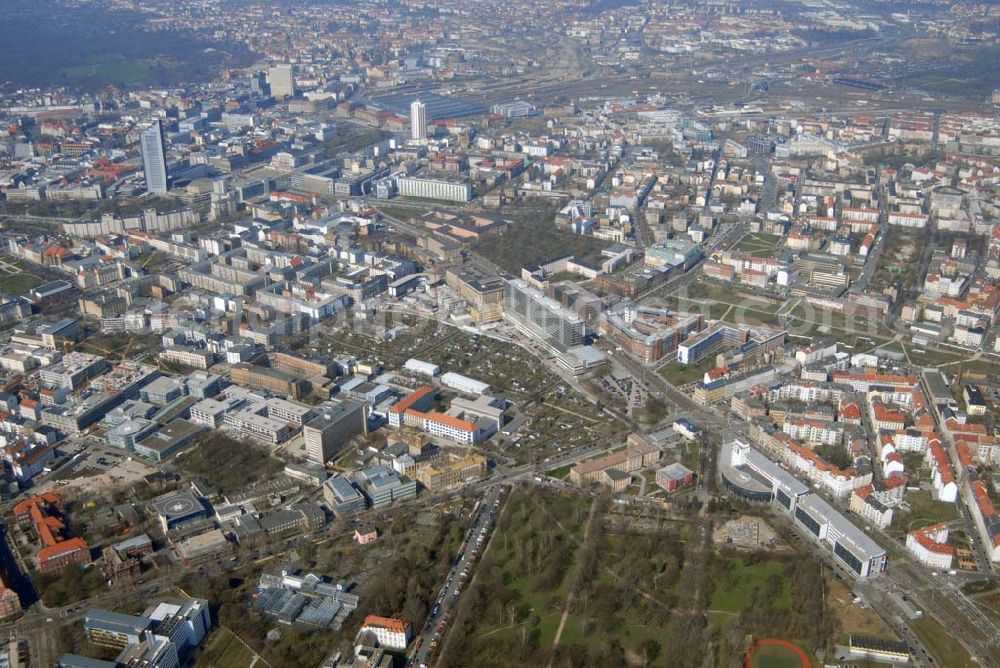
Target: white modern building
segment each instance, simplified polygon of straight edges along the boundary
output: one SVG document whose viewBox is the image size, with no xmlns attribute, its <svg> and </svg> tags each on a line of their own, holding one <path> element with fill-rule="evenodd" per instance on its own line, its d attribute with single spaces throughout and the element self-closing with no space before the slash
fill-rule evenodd
<svg viewBox="0 0 1000 668">
<path fill-rule="evenodd" d="M 425 141 L 427 138 L 427 120 L 426 105 L 418 99 L 411 102 L 410 110 L 411 132 L 411 139 L 415 141 Z"/>
<path fill-rule="evenodd" d="M 441 382 L 444 386 L 466 394 L 475 395 L 480 395 L 484 394 L 490 390 L 490 386 L 486 383 L 452 372 L 448 372 L 441 376 Z"/>
<path fill-rule="evenodd" d="M 433 377 L 441 373 L 440 366 L 417 359 L 411 358 L 406 361 L 404 365 L 405 370 L 413 373 Z"/>
<path fill-rule="evenodd" d="M 404 196 L 464 203 L 471 201 L 473 194 L 472 182 L 462 179 L 431 178 L 414 176 L 403 176 L 398 179 L 400 195 Z"/>
</svg>

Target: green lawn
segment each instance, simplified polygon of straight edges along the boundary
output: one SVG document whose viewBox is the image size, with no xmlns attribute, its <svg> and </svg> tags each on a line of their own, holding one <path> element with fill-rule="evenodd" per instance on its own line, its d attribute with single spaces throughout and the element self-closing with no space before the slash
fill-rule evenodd
<svg viewBox="0 0 1000 668">
<path fill-rule="evenodd" d="M 558 650 L 595 660 L 613 637 L 628 651 L 637 651 L 650 641 L 667 645 L 669 613 L 656 599 L 670 596 L 668 578 L 679 577 L 679 562 L 667 555 L 683 553 L 684 545 L 670 541 L 676 533 L 624 537 L 603 531 L 597 515 L 587 540 L 592 556 L 587 558 L 588 548 L 580 546 L 593 503 L 589 498 L 532 491 L 514 492 L 504 508 L 493 539 L 461 604 L 452 629 L 462 629 L 466 623 L 465 615 L 474 614 L 468 634 L 453 630 L 445 644 L 442 665 L 465 665 L 466 657 L 474 655 L 480 659 L 476 665 L 546 665 L 571 588 L 576 583 Z M 529 658 L 515 659 L 527 634 L 532 638 Z M 489 594 L 475 614 L 470 609 L 480 590 Z M 634 581 L 629 565 L 645 568 L 641 581 Z M 509 613 L 498 614 L 500 599 L 512 606 Z M 673 565 L 673 572 L 661 573 L 652 564 Z M 662 656 L 647 665 L 665 666 Z M 640 597 L 637 592 L 647 592 L 653 601 Z M 578 665 L 600 665 L 583 659 Z M 659 587 L 650 579 L 658 573 Z M 610 626 L 603 620 L 615 618 Z"/>
<path fill-rule="evenodd" d="M 676 361 L 671 361 L 659 369 L 657 373 L 672 385 L 681 386 L 701 379 L 705 371 L 704 365 L 682 365 Z"/>
<path fill-rule="evenodd" d="M 911 622 L 910 626 L 930 651 L 937 658 L 939 665 L 951 668 L 971 668 L 976 665 L 960 642 L 956 640 L 952 634 L 938 623 L 933 617 L 926 613 L 919 619 Z"/>
<path fill-rule="evenodd" d="M 781 562 L 768 561 L 750 566 L 745 565 L 742 560 L 734 560 L 732 564 L 733 574 L 733 582 L 718 581 L 710 601 L 710 609 L 720 611 L 738 613 L 746 607 L 751 592 L 754 587 L 764 590 L 768 578 L 774 574 L 785 578 L 785 567 Z M 783 580 L 782 591 L 779 600 L 774 602 L 777 608 L 786 609 L 790 607 L 790 590 L 787 580 Z"/>
<path fill-rule="evenodd" d="M 548 470 L 547 475 L 551 477 L 560 479 L 564 479 L 568 476 L 571 469 L 573 465 L 566 465 L 549 471 Z"/>
<path fill-rule="evenodd" d="M 112 54 L 105 54 L 92 57 L 87 63 L 61 69 L 62 73 L 71 79 L 88 79 L 93 78 L 109 82 L 126 83 L 143 81 L 148 78 L 150 71 L 149 66 L 142 62 L 123 58 Z"/>
<path fill-rule="evenodd" d="M 765 645 L 754 651 L 751 662 L 752 668 L 801 668 L 803 663 L 795 651 L 787 647 L 772 645 Z"/>
<path fill-rule="evenodd" d="M 405 207 L 400 206 L 380 205 L 377 208 L 386 215 L 403 221 L 407 222 L 413 217 L 420 217 L 432 209 L 429 208 Z"/>
<path fill-rule="evenodd" d="M 818 310 L 807 307 L 801 301 L 783 318 L 786 327 L 792 335 L 809 337 L 824 334 L 828 336 L 834 336 L 847 347 L 859 346 L 863 350 L 884 345 L 892 340 L 883 326 L 875 321 L 865 318 L 827 310 Z"/>
<path fill-rule="evenodd" d="M 670 296 L 674 301 L 673 305 L 677 310 L 704 313 L 708 318 L 719 319 L 736 324 L 759 325 L 764 324 L 779 325 L 775 313 L 781 308 L 782 304 L 755 297 L 741 286 L 721 284 L 713 281 L 702 281 L 691 285 Z"/>
<path fill-rule="evenodd" d="M 226 628 L 218 628 L 212 635 L 211 639 L 207 642 L 198 657 L 195 665 L 200 668 L 245 668 L 252 663 L 255 655 Z"/>
<path fill-rule="evenodd" d="M 749 253 L 756 256 L 764 256 L 771 253 L 783 244 L 784 238 L 778 235 L 760 234 L 747 234 L 735 247 L 734 250 Z"/>
<path fill-rule="evenodd" d="M 905 531 L 933 524 L 959 519 L 960 515 L 956 504 L 937 501 L 932 498 L 931 491 L 908 492 L 903 500 L 911 507 L 910 513 L 900 513 L 900 521 L 894 521 L 895 528 L 901 531 Z"/>
<path fill-rule="evenodd" d="M 20 273 L 16 274 L 0 274 L 0 292 L 5 292 L 14 295 L 22 295 L 32 288 L 41 284 L 43 280 L 29 273 Z"/>
<path fill-rule="evenodd" d="M 992 363 L 987 359 L 970 360 L 968 354 L 957 351 L 953 352 L 942 350 L 919 348 L 908 343 L 907 348 L 910 361 L 916 366 L 945 366 L 945 371 L 952 374 L 957 373 L 964 367 L 971 371 L 978 371 L 990 374 L 1000 374 L 1000 364 Z"/>
</svg>

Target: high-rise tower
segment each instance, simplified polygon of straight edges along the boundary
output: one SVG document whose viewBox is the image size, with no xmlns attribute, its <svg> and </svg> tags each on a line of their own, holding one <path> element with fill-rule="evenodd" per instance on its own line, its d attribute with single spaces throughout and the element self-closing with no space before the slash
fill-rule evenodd
<svg viewBox="0 0 1000 668">
<path fill-rule="evenodd" d="M 281 99 L 295 96 L 295 87 L 293 69 L 291 64 L 278 64 L 271 67 L 269 71 L 269 83 L 272 96 L 277 99 Z"/>
<path fill-rule="evenodd" d="M 413 140 L 422 141 L 427 139 L 427 128 L 426 105 L 417 98 L 411 104 L 410 110 L 411 132 L 411 137 Z"/>
<path fill-rule="evenodd" d="M 161 121 L 157 119 L 148 129 L 142 131 L 140 138 L 140 146 L 147 192 L 151 194 L 161 195 L 167 193 L 169 189 L 169 177 L 166 162 L 166 150 Z"/>
</svg>

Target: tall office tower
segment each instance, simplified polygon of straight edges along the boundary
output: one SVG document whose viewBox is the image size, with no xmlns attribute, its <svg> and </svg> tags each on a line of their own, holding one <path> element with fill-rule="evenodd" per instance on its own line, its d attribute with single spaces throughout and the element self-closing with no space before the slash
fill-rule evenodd
<svg viewBox="0 0 1000 668">
<path fill-rule="evenodd" d="M 585 324 L 581 317 L 527 284 L 522 279 L 513 279 L 507 282 L 504 307 L 504 315 L 520 329 L 538 337 L 566 348 L 582 345 L 585 334 Z"/>
<path fill-rule="evenodd" d="M 140 146 L 147 192 L 151 194 L 161 195 L 167 193 L 169 189 L 169 177 L 166 164 L 166 150 L 161 121 L 157 119 L 149 128 L 143 131 L 140 136 Z"/>
<path fill-rule="evenodd" d="M 250 81 L 251 93 L 255 95 L 268 96 L 270 95 L 270 89 L 267 82 L 267 75 L 263 70 L 252 74 Z"/>
<path fill-rule="evenodd" d="M 337 455 L 347 442 L 356 436 L 367 434 L 367 417 L 365 404 L 349 400 L 344 400 L 334 405 L 325 407 L 322 414 L 314 418 L 303 426 L 304 445 L 307 453 L 307 458 L 315 462 L 322 464 Z"/>
<path fill-rule="evenodd" d="M 410 107 L 411 133 L 411 138 L 414 140 L 422 141 L 427 139 L 427 128 L 426 105 L 418 99 L 412 102 Z"/>
<path fill-rule="evenodd" d="M 295 87 L 293 71 L 291 64 L 279 64 L 271 67 L 269 71 L 269 80 L 271 95 L 278 99 L 290 97 L 294 97 L 295 93 Z"/>
</svg>

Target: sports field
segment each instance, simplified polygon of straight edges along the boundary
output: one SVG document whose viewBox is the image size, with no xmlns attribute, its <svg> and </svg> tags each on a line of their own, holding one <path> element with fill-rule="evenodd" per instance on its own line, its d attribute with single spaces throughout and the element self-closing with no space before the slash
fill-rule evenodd
<svg viewBox="0 0 1000 668">
<path fill-rule="evenodd" d="M 810 668 L 811 663 L 803 650 L 790 642 L 779 639 L 763 639 L 754 643 L 748 652 L 746 662 L 746 668 Z"/>
</svg>

